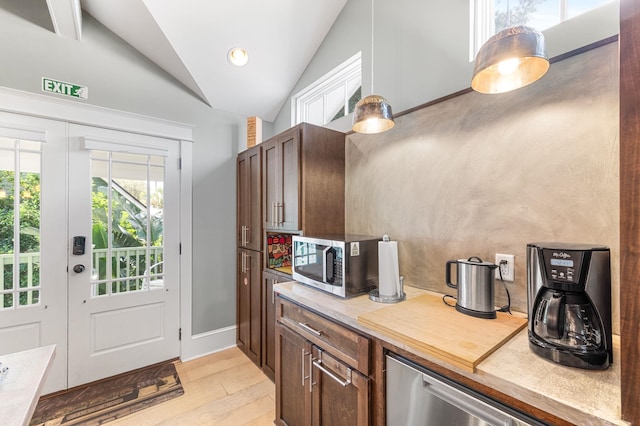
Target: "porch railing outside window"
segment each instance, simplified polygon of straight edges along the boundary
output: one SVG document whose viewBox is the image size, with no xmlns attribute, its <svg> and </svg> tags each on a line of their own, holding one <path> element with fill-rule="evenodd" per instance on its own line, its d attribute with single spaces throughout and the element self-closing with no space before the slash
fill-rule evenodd
<svg viewBox="0 0 640 426">
<path fill-rule="evenodd" d="M 133 291 L 150 290 L 162 287 L 163 269 L 163 246 L 158 246 L 149 247 L 149 267 L 146 260 L 147 247 L 113 248 L 111 260 L 113 276 L 111 280 L 98 280 L 99 271 L 92 271 L 92 282 L 97 290 L 95 296 L 100 296 L 100 288 L 106 289 L 106 281 L 113 281 L 111 293 L 121 293 Z M 32 305 L 39 303 L 40 289 L 40 253 L 24 253 L 19 255 L 19 285 L 18 289 L 13 289 L 14 254 L 0 254 L 0 264 L 2 271 L 2 284 L 0 288 L 0 293 L 5 303 L 0 304 L 0 309 Z M 93 259 L 93 265 L 99 265 L 106 270 L 107 254 L 108 249 L 94 249 L 92 253 Z M 10 299 L 12 303 L 7 303 Z"/>
</svg>

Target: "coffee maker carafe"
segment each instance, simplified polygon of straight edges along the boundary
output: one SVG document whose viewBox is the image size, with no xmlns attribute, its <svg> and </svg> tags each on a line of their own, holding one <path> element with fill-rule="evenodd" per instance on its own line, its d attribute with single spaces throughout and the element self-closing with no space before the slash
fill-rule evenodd
<svg viewBox="0 0 640 426">
<path fill-rule="evenodd" d="M 564 365 L 588 369 L 606 369 L 612 361 L 611 295 L 610 251 L 607 247 L 584 244 L 550 243 L 531 243 L 527 245 L 528 323 L 529 347 L 538 355 Z"/>
</svg>

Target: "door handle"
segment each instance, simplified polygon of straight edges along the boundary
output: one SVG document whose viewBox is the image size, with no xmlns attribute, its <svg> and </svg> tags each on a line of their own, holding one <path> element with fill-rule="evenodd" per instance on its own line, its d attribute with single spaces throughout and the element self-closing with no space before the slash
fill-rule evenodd
<svg viewBox="0 0 640 426">
<path fill-rule="evenodd" d="M 306 352 L 305 348 L 301 348 L 301 385 L 304 389 L 305 381 L 307 379 L 311 379 L 311 372 L 308 377 L 307 375 L 306 377 L 305 366 L 305 358 L 307 355 L 311 356 L 311 354 Z"/>
<path fill-rule="evenodd" d="M 275 227 L 277 223 L 276 213 L 277 211 L 276 206 L 276 202 L 272 202 L 271 219 L 272 226 L 274 226 Z"/>
<path fill-rule="evenodd" d="M 272 281 L 272 289 L 271 298 L 272 304 L 275 304 L 275 292 L 273 288 L 273 287 L 276 283 L 276 281 L 274 278 Z"/>
<path fill-rule="evenodd" d="M 81 264 L 78 264 L 73 267 L 73 271 L 78 274 L 83 272 L 85 270 L 85 266 Z"/>
</svg>

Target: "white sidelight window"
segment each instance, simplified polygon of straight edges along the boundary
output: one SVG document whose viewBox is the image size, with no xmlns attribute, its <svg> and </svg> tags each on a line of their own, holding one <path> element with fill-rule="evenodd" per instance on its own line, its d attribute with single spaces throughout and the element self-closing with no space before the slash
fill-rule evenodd
<svg viewBox="0 0 640 426">
<path fill-rule="evenodd" d="M 0 263 L 2 270 L 0 293 L 0 310 L 34 305 L 40 303 L 40 226 L 41 212 L 40 207 L 41 149 L 42 141 L 29 140 L 13 137 L 0 137 Z"/>
</svg>

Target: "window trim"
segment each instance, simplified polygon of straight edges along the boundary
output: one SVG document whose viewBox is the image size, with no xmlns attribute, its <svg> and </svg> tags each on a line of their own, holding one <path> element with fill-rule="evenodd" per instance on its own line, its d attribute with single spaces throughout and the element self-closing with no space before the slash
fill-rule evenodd
<svg viewBox="0 0 640 426">
<path fill-rule="evenodd" d="M 345 86 L 345 117 L 348 113 L 348 106 L 349 96 L 346 92 L 346 83 L 356 77 L 362 77 L 362 71 L 361 50 L 351 57 L 294 95 L 291 97 L 291 125 L 294 126 L 306 120 L 309 105 L 313 102 L 325 96 L 333 90 L 341 86 Z M 327 123 L 327 115 L 326 102 L 323 102 L 323 124 Z"/>
</svg>

